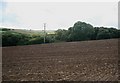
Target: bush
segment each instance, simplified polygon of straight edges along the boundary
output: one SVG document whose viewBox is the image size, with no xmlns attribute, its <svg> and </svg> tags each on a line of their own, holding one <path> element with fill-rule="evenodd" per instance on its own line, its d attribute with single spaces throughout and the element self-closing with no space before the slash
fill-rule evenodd
<svg viewBox="0 0 120 83">
<path fill-rule="evenodd" d="M 29 39 L 29 37 L 25 35 L 18 33 L 14 32 L 10 32 L 9 31 L 5 32 L 2 32 L 2 46 L 12 46 L 21 45 L 25 45 Z"/>
</svg>

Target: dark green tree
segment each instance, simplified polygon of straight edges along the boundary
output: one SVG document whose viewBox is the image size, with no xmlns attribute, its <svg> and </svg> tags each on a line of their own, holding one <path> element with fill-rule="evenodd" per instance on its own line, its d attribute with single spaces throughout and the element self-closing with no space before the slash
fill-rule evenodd
<svg viewBox="0 0 120 83">
<path fill-rule="evenodd" d="M 73 27 L 70 27 L 68 31 L 70 32 L 68 32 L 69 34 L 68 38 L 69 37 L 68 39 L 71 41 L 77 41 L 88 40 L 92 39 L 93 33 L 94 33 L 94 29 L 93 26 L 84 22 L 79 21 L 75 23 Z"/>
<path fill-rule="evenodd" d="M 107 39 L 111 38 L 111 35 L 108 29 L 103 27 L 99 28 L 99 31 L 96 37 L 96 39 Z"/>
<path fill-rule="evenodd" d="M 60 29 L 59 29 L 55 32 L 56 36 L 56 38 L 55 36 L 56 40 L 65 41 L 67 40 L 67 30 L 62 29 L 64 30 Z"/>
</svg>

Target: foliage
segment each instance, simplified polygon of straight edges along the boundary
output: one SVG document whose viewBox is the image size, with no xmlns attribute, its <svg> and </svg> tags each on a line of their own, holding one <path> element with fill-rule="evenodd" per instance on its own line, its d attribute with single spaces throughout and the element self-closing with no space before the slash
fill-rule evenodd
<svg viewBox="0 0 120 83">
<path fill-rule="evenodd" d="M 56 34 L 55 39 L 58 40 L 62 41 L 66 41 L 67 37 L 67 30 L 62 29 L 64 30 L 60 29 L 59 29 L 54 33 Z"/>
<path fill-rule="evenodd" d="M 2 35 L 2 46 L 12 46 L 21 45 L 25 45 L 29 38 L 28 36 L 18 33 L 7 31 L 8 32 L 3 32 Z"/>
<path fill-rule="evenodd" d="M 32 35 L 34 36 L 19 33 L 10 31 L 5 31 L 7 32 L 2 32 L 2 46 L 11 46 L 24 45 L 38 44 L 40 44 L 44 43 L 44 38 L 43 36 L 37 35 Z M 46 38 L 46 42 L 45 43 L 50 43 L 54 42 L 54 37 L 51 35 L 47 35 Z"/>
<path fill-rule="evenodd" d="M 74 26 L 69 28 L 68 33 L 69 33 L 68 36 L 68 41 L 77 41 L 90 40 L 92 37 L 93 32 L 94 34 L 94 29 L 92 25 L 88 24 L 87 23 L 78 21 L 78 22 L 75 23 Z"/>
<path fill-rule="evenodd" d="M 0 31 L 10 31 L 11 29 L 4 28 L 0 28 Z"/>
<path fill-rule="evenodd" d="M 111 34 L 110 34 L 108 29 L 106 29 L 102 28 L 104 29 L 100 29 L 98 34 L 97 35 L 96 39 L 107 39 L 111 38 Z"/>
<path fill-rule="evenodd" d="M 46 41 L 45 43 L 59 42 L 70 41 L 79 41 L 92 40 L 105 39 L 116 38 L 120 38 L 120 30 L 115 28 L 99 27 L 94 27 L 90 24 L 83 22 L 80 21 L 76 22 L 73 26 L 73 27 L 68 28 L 68 30 L 63 29 L 59 29 L 55 31 L 55 34 L 47 34 L 46 32 Z M 39 34 L 34 34 L 31 32 L 30 32 L 31 34 L 24 34 L 18 31 L 19 32 L 15 32 L 15 30 L 14 30 L 3 28 L 4 29 L 0 29 L 2 32 L 2 46 L 12 46 L 23 45 L 40 44 L 44 43 L 44 36 L 43 31 L 41 36 L 40 33 L 41 35 L 40 31 Z M 35 33 L 34 30 L 33 32 Z"/>
<path fill-rule="evenodd" d="M 116 38 L 120 38 L 120 30 L 119 30 L 115 28 L 98 27 L 94 27 L 91 25 L 84 22 L 79 21 L 75 23 L 73 27 L 71 27 L 67 30 L 58 29 L 56 32 L 56 38 L 55 36 L 56 40 L 65 41 L 77 41 L 92 40 L 105 39 Z"/>
<path fill-rule="evenodd" d="M 101 27 L 95 27 L 94 30 L 95 28 L 94 39 L 106 39 L 115 38 L 119 38 L 118 33 L 119 33 L 117 29 L 113 28 L 109 28 Z"/>
</svg>

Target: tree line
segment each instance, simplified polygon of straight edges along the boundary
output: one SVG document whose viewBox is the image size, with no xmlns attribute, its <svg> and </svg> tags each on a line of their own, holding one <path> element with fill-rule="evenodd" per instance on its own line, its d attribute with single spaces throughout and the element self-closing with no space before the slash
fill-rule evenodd
<svg viewBox="0 0 120 83">
<path fill-rule="evenodd" d="M 115 28 L 100 27 L 94 27 L 90 24 L 88 24 L 84 22 L 79 21 L 75 23 L 74 26 L 69 28 L 68 30 L 60 29 L 56 31 L 56 38 L 57 40 L 66 41 L 79 41 L 92 40 L 107 39 L 116 38 L 120 38 L 120 30 Z"/>
<path fill-rule="evenodd" d="M 65 42 L 78 41 L 92 40 L 107 39 L 116 38 L 120 38 L 120 30 L 115 28 L 99 27 L 94 27 L 90 24 L 83 22 L 80 21 L 76 22 L 73 26 L 73 27 L 68 28 L 68 30 L 63 29 L 59 29 L 55 31 L 55 34 L 46 34 L 46 43 L 51 43 L 65 41 Z M 16 32 L 14 32 L 9 29 L 3 28 L 2 31 L 2 46 L 10 46 L 25 45 L 37 44 L 41 44 L 44 43 L 44 37 L 40 35 L 28 35 Z"/>
</svg>

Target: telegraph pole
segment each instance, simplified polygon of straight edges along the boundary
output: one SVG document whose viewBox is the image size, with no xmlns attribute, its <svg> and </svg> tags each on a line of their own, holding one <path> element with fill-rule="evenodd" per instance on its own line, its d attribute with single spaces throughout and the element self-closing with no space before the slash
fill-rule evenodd
<svg viewBox="0 0 120 83">
<path fill-rule="evenodd" d="M 46 43 L 46 23 L 44 23 L 44 43 Z"/>
</svg>

